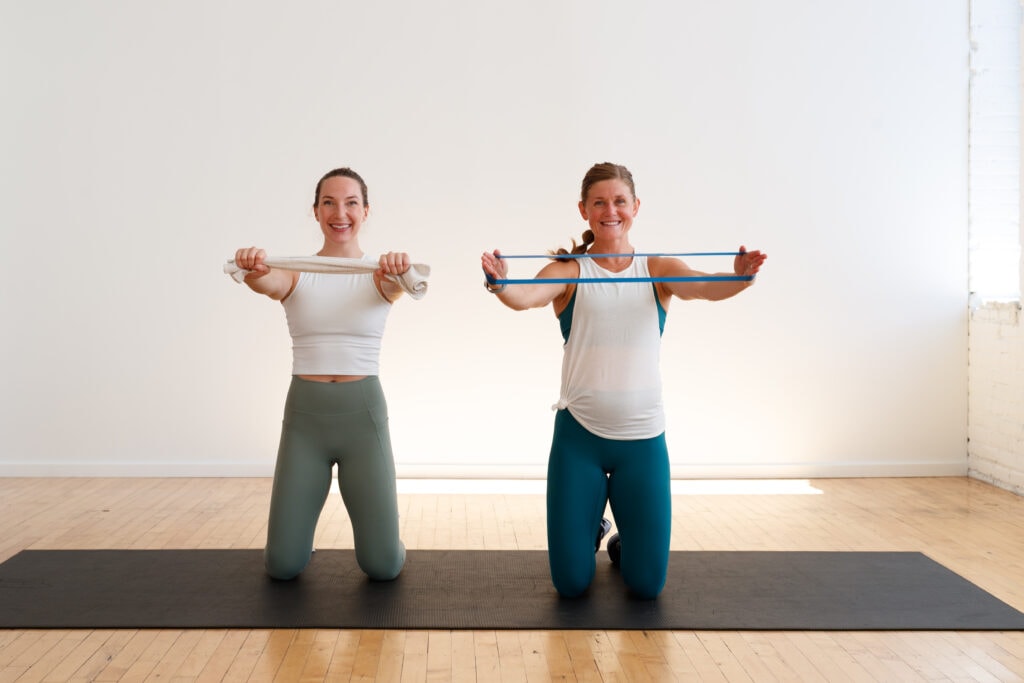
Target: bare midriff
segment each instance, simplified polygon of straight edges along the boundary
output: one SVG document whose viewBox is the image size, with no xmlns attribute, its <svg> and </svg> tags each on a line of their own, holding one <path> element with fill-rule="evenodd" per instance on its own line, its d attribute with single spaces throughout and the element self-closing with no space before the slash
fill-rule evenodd
<svg viewBox="0 0 1024 683">
<path fill-rule="evenodd" d="M 318 382 L 329 383 L 350 382 L 364 379 L 368 376 L 362 375 L 298 375 L 298 377 L 304 380 Z"/>
</svg>

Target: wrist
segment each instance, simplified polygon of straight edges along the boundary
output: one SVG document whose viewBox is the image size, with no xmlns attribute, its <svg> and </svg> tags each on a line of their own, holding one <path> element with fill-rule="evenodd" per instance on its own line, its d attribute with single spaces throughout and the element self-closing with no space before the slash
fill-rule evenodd
<svg viewBox="0 0 1024 683">
<path fill-rule="evenodd" d="M 484 283 L 485 289 L 489 292 L 493 294 L 498 294 L 505 290 L 507 286 L 506 284 L 502 284 L 496 288 L 492 288 L 492 283 L 485 281 Z"/>
</svg>

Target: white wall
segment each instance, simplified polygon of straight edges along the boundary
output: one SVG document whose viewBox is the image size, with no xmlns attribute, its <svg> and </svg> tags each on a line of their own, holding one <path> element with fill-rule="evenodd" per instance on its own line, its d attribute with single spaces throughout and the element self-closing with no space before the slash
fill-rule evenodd
<svg viewBox="0 0 1024 683">
<path fill-rule="evenodd" d="M 671 454 L 678 476 L 779 476 L 961 474 L 966 471 L 966 264 L 967 2 L 902 1 L 681 3 L 655 2 L 384 3 L 72 2 L 0 4 L 0 146 L 0 315 L 4 321 L 0 475 L 263 475 L 271 472 L 291 358 L 283 312 L 220 274 L 221 263 L 240 245 L 258 244 L 281 256 L 314 252 L 319 234 L 309 208 L 315 179 L 331 167 L 350 164 L 367 178 L 372 208 L 362 244 L 371 253 L 401 248 L 435 269 L 427 299 L 401 301 L 392 314 L 381 361 L 399 470 L 406 474 L 543 474 L 557 389 L 561 339 L 551 311 L 512 313 L 482 291 L 478 254 L 486 248 L 533 254 L 566 243 L 584 229 L 575 208 L 580 177 L 593 162 L 611 160 L 632 168 L 643 204 L 632 241 L 642 250 L 682 251 L 762 248 L 771 255 L 755 289 L 718 304 L 676 302 L 671 308 L 662 351 Z M 703 258 L 692 265 L 713 270 L 727 265 Z"/>
</svg>

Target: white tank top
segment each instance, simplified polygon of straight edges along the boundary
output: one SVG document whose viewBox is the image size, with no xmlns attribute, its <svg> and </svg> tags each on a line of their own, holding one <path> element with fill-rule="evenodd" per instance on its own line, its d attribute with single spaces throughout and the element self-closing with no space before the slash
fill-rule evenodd
<svg viewBox="0 0 1024 683">
<path fill-rule="evenodd" d="M 567 408 L 576 420 L 589 431 L 604 438 L 619 440 L 643 439 L 660 435 L 665 429 L 660 372 L 660 344 L 664 309 L 656 297 L 652 283 L 578 283 L 572 302 L 561 315 L 564 333 L 568 315 L 571 319 L 564 351 L 560 400 L 556 407 Z M 579 258 L 580 278 L 649 277 L 646 257 L 634 257 L 629 267 L 620 273 L 606 271 L 589 258 Z"/>
<path fill-rule="evenodd" d="M 379 292 L 374 284 L 372 274 L 327 274 L 302 272 L 292 293 L 283 302 L 293 346 L 293 375 L 378 375 L 381 340 L 391 305 Z"/>
</svg>

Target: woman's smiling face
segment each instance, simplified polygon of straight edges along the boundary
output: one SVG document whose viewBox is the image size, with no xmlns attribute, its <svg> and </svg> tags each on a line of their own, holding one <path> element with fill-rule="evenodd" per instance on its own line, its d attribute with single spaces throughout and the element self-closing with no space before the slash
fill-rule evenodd
<svg viewBox="0 0 1024 683">
<path fill-rule="evenodd" d="M 582 216 L 589 224 L 592 231 L 597 239 L 613 239 L 625 235 L 629 230 L 640 206 L 626 182 L 618 179 L 608 179 L 593 184 L 589 189 L 585 200 L 579 203 L 579 209 Z"/>
<path fill-rule="evenodd" d="M 339 245 L 356 241 L 359 230 L 368 213 L 369 206 L 364 205 L 360 184 L 355 180 L 344 176 L 334 176 L 323 181 L 318 202 L 314 209 L 314 214 L 328 243 Z"/>
</svg>

